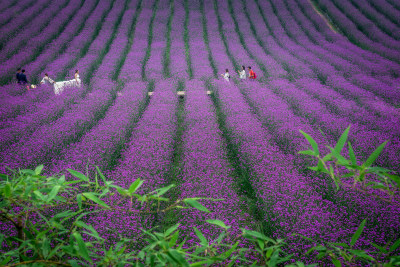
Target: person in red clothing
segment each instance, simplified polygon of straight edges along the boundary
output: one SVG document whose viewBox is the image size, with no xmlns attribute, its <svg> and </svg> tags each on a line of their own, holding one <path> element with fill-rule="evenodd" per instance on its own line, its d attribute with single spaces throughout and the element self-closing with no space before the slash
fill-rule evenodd
<svg viewBox="0 0 400 267">
<path fill-rule="evenodd" d="M 256 75 L 254 71 L 252 70 L 250 66 L 248 66 L 249 74 L 249 79 L 256 79 Z"/>
</svg>

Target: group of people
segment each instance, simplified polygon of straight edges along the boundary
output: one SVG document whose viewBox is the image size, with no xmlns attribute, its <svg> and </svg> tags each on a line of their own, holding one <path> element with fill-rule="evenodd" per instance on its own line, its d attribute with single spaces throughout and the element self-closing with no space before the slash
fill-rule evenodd
<svg viewBox="0 0 400 267">
<path fill-rule="evenodd" d="M 238 70 L 239 78 L 242 80 L 246 80 L 247 76 L 246 74 L 246 70 L 245 66 L 242 66 L 242 70 Z M 250 66 L 248 66 L 248 72 L 249 70 L 248 77 L 248 78 L 253 80 L 256 79 L 256 75 L 254 71 L 252 70 Z M 227 68 L 224 74 L 221 74 L 221 76 L 223 76 L 225 80 L 229 82 L 231 77 Z"/>
<path fill-rule="evenodd" d="M 65 81 L 55 82 L 53 79 L 52 80 L 46 72 L 45 75 L 42 80 L 41 79 L 40 85 L 45 84 L 49 84 L 53 86 L 54 88 L 54 93 L 57 95 L 61 93 L 66 87 L 79 87 L 81 86 L 81 82 L 78 70 L 75 70 L 74 79 Z M 30 90 L 30 88 L 24 69 L 18 68 L 16 75 L 17 80 L 18 84 L 26 85 L 27 89 Z M 31 88 L 35 88 L 36 86 L 31 84 Z"/>
</svg>

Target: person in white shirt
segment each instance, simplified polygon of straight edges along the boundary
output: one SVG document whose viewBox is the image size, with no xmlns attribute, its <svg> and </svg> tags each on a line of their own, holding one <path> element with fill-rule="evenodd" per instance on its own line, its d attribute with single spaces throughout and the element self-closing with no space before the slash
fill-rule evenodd
<svg viewBox="0 0 400 267">
<path fill-rule="evenodd" d="M 47 73 L 45 73 L 45 75 L 43 79 L 41 80 L 40 84 L 48 84 L 46 83 L 53 85 L 55 82 L 50 78 L 49 77 Z"/>
<path fill-rule="evenodd" d="M 229 82 L 230 81 L 230 77 L 228 69 L 227 68 L 225 74 L 221 74 L 221 76 L 223 76 L 225 80 L 225 81 Z"/>
<path fill-rule="evenodd" d="M 246 78 L 245 66 L 242 66 L 242 70 L 237 72 L 239 73 L 239 77 L 241 80 L 245 80 Z"/>
</svg>

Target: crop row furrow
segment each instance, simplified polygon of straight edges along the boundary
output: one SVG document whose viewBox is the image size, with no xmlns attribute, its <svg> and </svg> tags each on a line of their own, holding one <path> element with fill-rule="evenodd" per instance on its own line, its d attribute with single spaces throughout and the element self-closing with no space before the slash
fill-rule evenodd
<svg viewBox="0 0 400 267">
<path fill-rule="evenodd" d="M 47 15 L 41 15 L 33 19 L 24 30 L 18 32 L 18 33 L 15 37 L 8 40 L 0 52 L 0 62 L 9 61 L 10 58 L 19 53 L 27 52 L 38 44 L 41 44 L 47 42 L 49 37 L 45 35 L 50 34 L 50 38 L 54 35 L 58 34 L 59 30 L 57 25 L 65 21 L 58 20 L 59 14 L 64 12 L 69 13 L 74 11 L 80 7 L 81 0 L 66 0 L 45 6 L 43 13 Z M 55 28 L 52 24 L 56 24 Z"/>
<path fill-rule="evenodd" d="M 142 4 L 140 13 L 137 18 L 137 20 L 133 34 L 132 38 L 129 43 L 131 45 L 130 50 L 126 53 L 126 57 L 122 66 L 120 70 L 120 79 L 128 81 L 142 81 L 142 67 L 146 53 L 149 40 L 149 36 L 150 22 L 152 17 L 154 16 L 152 7 L 155 6 L 158 0 L 152 0 L 150 1 L 143 1 Z"/>
<path fill-rule="evenodd" d="M 110 173 L 109 177 L 116 182 L 117 185 L 127 187 L 138 178 L 144 180 L 144 183 L 138 192 L 141 193 L 149 192 L 153 190 L 167 185 L 166 175 L 168 172 L 172 160 L 174 136 L 176 132 L 176 117 L 175 112 L 178 102 L 174 90 L 176 86 L 175 82 L 170 80 L 166 80 L 156 84 L 154 94 L 150 99 L 150 103 L 137 124 L 133 130 L 131 138 L 126 144 L 121 160 L 115 170 Z M 123 234 L 129 237 L 136 239 L 137 246 L 141 246 L 144 240 L 134 238 L 141 233 L 140 228 L 144 227 L 148 229 L 155 226 L 158 220 L 157 214 L 132 214 L 126 217 L 122 211 L 116 212 L 108 212 L 109 216 L 113 216 L 113 229 L 112 238 L 118 238 L 118 233 Z M 147 205 L 141 206 L 137 203 L 122 202 L 121 206 L 126 208 L 138 206 L 138 210 L 147 210 Z M 102 232 L 107 228 L 106 221 L 96 221 L 94 226 Z M 107 234 L 106 238 L 111 238 Z"/>
<path fill-rule="evenodd" d="M 208 201 L 201 202 L 210 210 L 210 213 L 205 214 L 195 210 L 184 210 L 178 213 L 176 217 L 182 226 L 181 228 L 187 236 L 187 241 L 191 243 L 197 242 L 198 238 L 191 228 L 196 227 L 210 240 L 216 239 L 221 232 L 213 225 L 204 223 L 204 219 L 216 219 L 224 221 L 227 224 L 232 226 L 229 231 L 232 239 L 236 238 L 241 233 L 240 229 L 249 225 L 254 226 L 254 218 L 248 213 L 249 207 L 237 192 L 239 187 L 244 185 L 237 183 L 232 175 L 233 170 L 230 166 L 227 155 L 224 148 L 225 143 L 221 136 L 212 102 L 204 92 L 206 90 L 203 82 L 197 80 L 187 82 L 185 86 L 187 93 L 185 97 L 185 129 L 182 140 L 183 144 L 182 153 L 182 163 L 179 188 L 180 198 L 201 197 L 219 199 L 224 199 L 216 202 Z"/>
<path fill-rule="evenodd" d="M 280 97 L 275 94 L 266 86 L 262 85 L 254 87 L 247 84 L 242 84 L 241 89 L 250 105 L 255 108 L 257 114 L 260 118 L 268 132 L 272 135 L 275 142 L 293 161 L 298 170 L 305 175 L 313 178 L 306 182 L 322 196 L 344 210 L 344 215 L 347 221 L 356 224 L 359 219 L 368 217 L 370 225 L 365 232 L 364 239 L 375 240 L 380 240 L 380 242 L 390 237 L 396 229 L 391 230 L 391 225 L 394 225 L 399 216 L 399 208 L 395 208 L 389 211 L 390 215 L 382 217 L 379 210 L 385 208 L 386 204 L 375 199 L 358 192 L 338 191 L 334 190 L 334 185 L 331 179 L 307 170 L 307 166 L 312 164 L 305 156 L 296 155 L 297 151 L 303 150 L 310 146 L 298 130 L 302 130 L 309 134 L 320 144 L 330 143 L 334 140 L 328 140 L 319 132 L 318 127 L 308 124 L 306 119 L 296 116 L 292 111 L 289 105 Z M 324 154 L 328 152 L 327 148 L 321 147 L 321 153 Z M 378 229 L 379 236 L 376 235 Z"/>
</svg>

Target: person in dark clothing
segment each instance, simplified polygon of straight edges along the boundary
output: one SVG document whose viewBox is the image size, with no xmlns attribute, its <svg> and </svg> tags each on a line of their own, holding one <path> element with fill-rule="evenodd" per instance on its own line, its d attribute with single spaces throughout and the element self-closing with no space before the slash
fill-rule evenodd
<svg viewBox="0 0 400 267">
<path fill-rule="evenodd" d="M 21 68 L 18 68 L 17 71 L 16 75 L 17 83 L 22 83 L 20 82 Z"/>
<path fill-rule="evenodd" d="M 20 75 L 20 84 L 25 85 L 26 85 L 26 86 L 29 91 L 29 87 L 27 79 L 25 72 L 25 69 L 22 69 L 22 71 Z"/>
<path fill-rule="evenodd" d="M 20 78 L 20 83 L 22 84 L 26 84 L 28 83 L 27 78 L 25 73 L 25 69 L 24 68 L 19 76 Z"/>
</svg>

